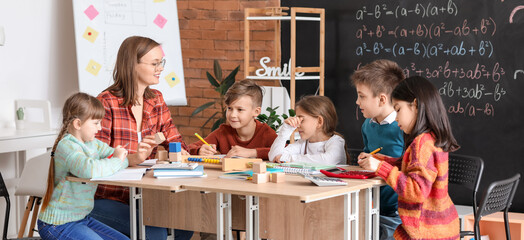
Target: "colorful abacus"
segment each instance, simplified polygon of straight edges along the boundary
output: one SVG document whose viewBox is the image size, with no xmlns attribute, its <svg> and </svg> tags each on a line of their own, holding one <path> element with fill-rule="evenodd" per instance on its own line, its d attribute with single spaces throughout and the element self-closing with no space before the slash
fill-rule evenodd
<svg viewBox="0 0 524 240">
<path fill-rule="evenodd" d="M 189 157 L 188 156 L 187 161 L 192 162 L 201 162 L 213 164 L 221 164 L 221 159 L 219 158 L 209 158 L 193 157 Z"/>
</svg>

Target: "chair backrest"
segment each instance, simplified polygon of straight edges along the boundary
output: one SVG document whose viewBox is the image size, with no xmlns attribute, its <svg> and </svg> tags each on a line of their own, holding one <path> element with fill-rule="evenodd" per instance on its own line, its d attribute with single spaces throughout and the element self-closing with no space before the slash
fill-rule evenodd
<svg viewBox="0 0 524 240">
<path fill-rule="evenodd" d="M 455 154 L 450 153 L 448 159 L 448 180 L 449 184 L 463 186 L 471 190 L 472 190 L 472 204 L 474 217 L 476 217 L 477 201 L 477 193 L 478 189 L 481 179 L 483 171 L 484 165 L 483 161 L 480 157 Z"/>
<path fill-rule="evenodd" d="M 515 194 L 520 178 L 520 174 L 516 174 L 516 175 L 510 178 L 504 180 L 496 181 L 490 184 L 484 193 L 479 205 L 477 212 L 477 218 L 497 212 L 502 211 L 508 211 L 512 203 L 513 198 Z"/>
<path fill-rule="evenodd" d="M 361 152 L 364 150 L 360 149 L 349 148 L 347 152 L 348 154 L 349 155 L 347 160 L 349 165 L 358 165 L 358 157 Z"/>
<path fill-rule="evenodd" d="M 0 171 L 0 197 L 4 197 L 6 202 L 6 210 L 3 230 L 2 239 L 7 239 L 7 235 L 9 219 L 10 207 L 10 203 L 9 194 L 6 186 Z"/>
<path fill-rule="evenodd" d="M 449 175 L 449 179 L 448 177 L 449 184 L 453 184 L 460 185 L 477 192 L 483 171 L 484 166 L 483 161 L 480 157 L 462 155 L 454 154 L 449 154 L 449 165 L 448 169 Z"/>
<path fill-rule="evenodd" d="M 19 181 L 16 187 L 15 195 L 20 196 L 32 196 L 39 197 L 43 198 L 46 192 L 47 184 L 48 171 L 50 163 L 50 151 L 32 158 L 27 161 L 24 168 Z"/>
<path fill-rule="evenodd" d="M 511 240 L 509 225 L 508 212 L 515 194 L 520 178 L 520 174 L 516 174 L 516 175 L 510 178 L 504 180 L 496 181 L 490 184 L 484 193 L 477 210 L 475 215 L 474 230 L 475 239 L 480 239 L 480 232 L 479 223 L 482 216 L 488 215 L 500 211 L 504 211 L 504 221 L 505 225 L 506 239 Z"/>
</svg>

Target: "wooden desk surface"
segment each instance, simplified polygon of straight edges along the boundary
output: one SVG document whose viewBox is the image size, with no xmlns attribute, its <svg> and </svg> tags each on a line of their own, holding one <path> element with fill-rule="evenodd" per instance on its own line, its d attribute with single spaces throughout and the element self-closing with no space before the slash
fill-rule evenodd
<svg viewBox="0 0 524 240">
<path fill-rule="evenodd" d="M 215 169 L 206 169 L 205 171 L 208 176 L 204 178 L 183 178 L 157 179 L 153 177 L 152 171 L 148 171 L 142 180 L 130 181 L 97 181 L 97 183 L 119 186 L 170 191 L 178 191 L 183 189 L 197 191 L 221 192 L 242 195 L 249 195 L 262 197 L 281 198 L 296 199 L 301 201 L 308 202 L 332 196 L 336 196 L 357 190 L 368 188 L 377 184 L 372 181 L 353 179 L 342 179 L 349 183 L 347 186 L 318 187 L 311 182 L 298 175 L 286 175 L 286 181 L 283 183 L 271 183 L 255 184 L 250 181 L 233 179 L 223 179 L 218 177 L 225 173 Z M 67 180 L 77 182 L 92 182 L 88 179 L 74 177 L 67 177 Z"/>
<path fill-rule="evenodd" d="M 146 189 L 150 189 L 170 191 L 178 191 L 183 189 L 182 186 L 190 183 L 197 182 L 207 182 L 211 179 L 217 179 L 221 172 L 216 170 L 204 170 L 208 176 L 203 178 L 178 178 L 158 179 L 153 176 L 153 171 L 150 170 L 149 169 L 141 180 L 127 181 L 96 181 L 96 183 L 101 184 L 113 185 L 117 186 L 130 187 L 136 187 Z M 70 176 L 65 178 L 69 181 L 78 182 L 93 182 L 89 179 L 81 178 Z"/>
<path fill-rule="evenodd" d="M 231 179 L 226 179 L 218 178 L 211 181 L 201 182 L 194 181 L 188 183 L 183 186 L 184 189 L 196 191 L 204 191 L 228 193 L 240 195 L 247 195 L 263 197 L 295 199 L 306 202 L 322 199 L 347 193 L 353 191 L 371 187 L 375 184 L 367 181 L 348 179 L 343 179 L 349 184 L 346 186 L 341 186 L 319 187 L 301 176 L 287 174 L 284 183 L 274 183 L 270 182 L 261 184 L 255 184 L 251 181 Z"/>
</svg>

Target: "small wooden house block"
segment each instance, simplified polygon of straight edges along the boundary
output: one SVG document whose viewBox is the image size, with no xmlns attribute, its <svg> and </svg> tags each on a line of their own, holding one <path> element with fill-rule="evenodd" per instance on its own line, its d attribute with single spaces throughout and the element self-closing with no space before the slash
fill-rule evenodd
<svg viewBox="0 0 524 240">
<path fill-rule="evenodd" d="M 285 173 L 283 172 L 274 172 L 276 173 L 271 173 L 271 182 L 278 183 L 285 182 Z"/>
<path fill-rule="evenodd" d="M 267 173 L 253 173 L 253 183 L 259 184 L 262 183 L 267 183 L 269 180 L 269 174 Z"/>
<path fill-rule="evenodd" d="M 266 163 L 264 162 L 253 162 L 253 173 L 265 173 L 266 171 Z"/>
</svg>

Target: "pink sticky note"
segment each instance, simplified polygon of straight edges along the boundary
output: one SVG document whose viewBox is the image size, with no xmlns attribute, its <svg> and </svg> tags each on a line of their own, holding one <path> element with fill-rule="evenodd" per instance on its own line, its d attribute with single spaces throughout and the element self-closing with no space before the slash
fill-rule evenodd
<svg viewBox="0 0 524 240">
<path fill-rule="evenodd" d="M 165 18 L 160 14 L 158 14 L 154 21 L 155 24 L 161 28 L 163 28 L 166 23 L 167 23 L 167 19 Z"/>
<path fill-rule="evenodd" d="M 93 5 L 90 5 L 84 12 L 89 19 L 92 20 L 96 17 L 99 13 Z"/>
</svg>

